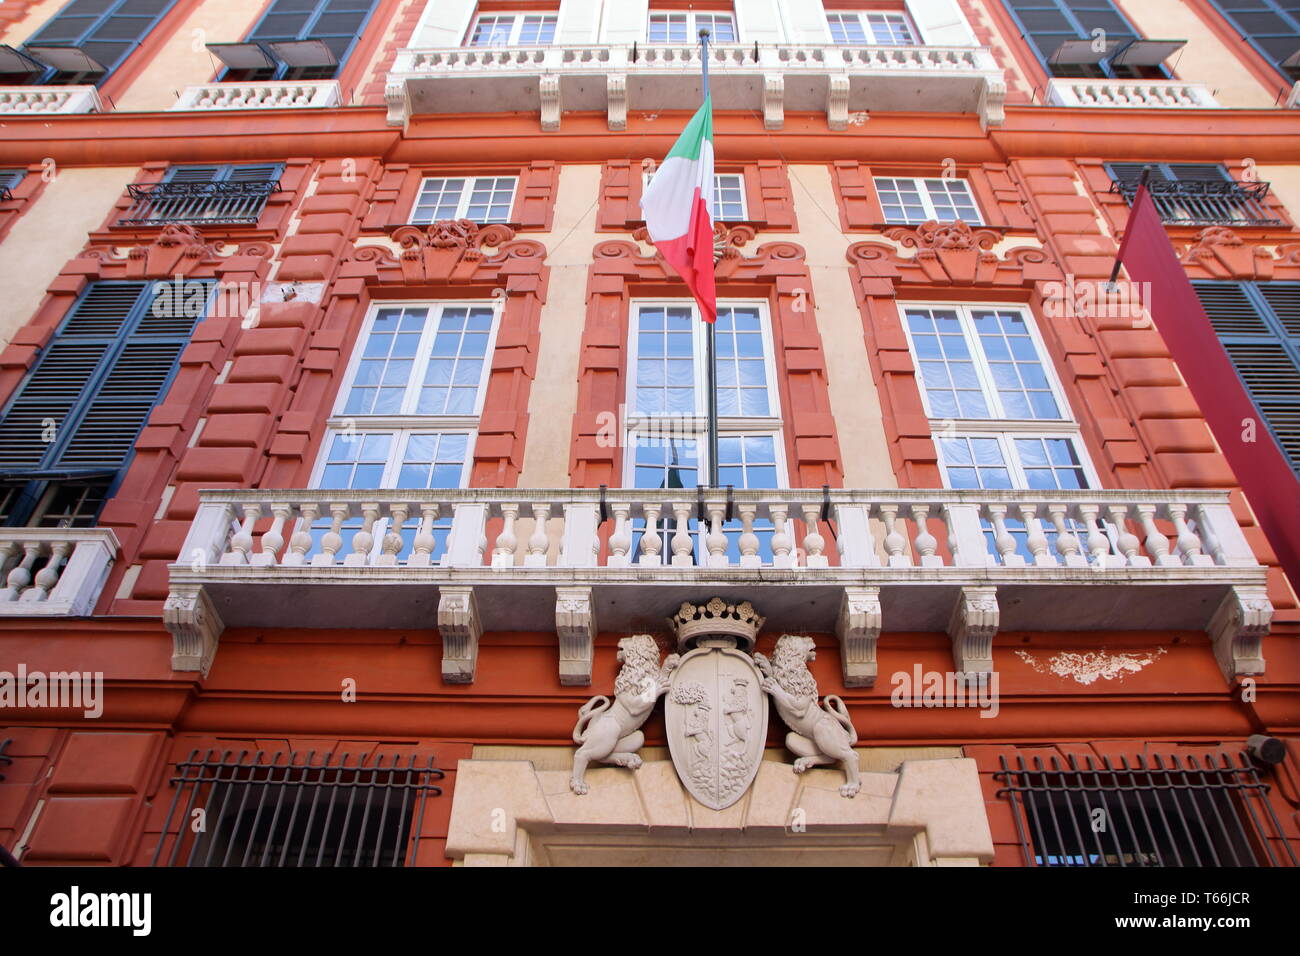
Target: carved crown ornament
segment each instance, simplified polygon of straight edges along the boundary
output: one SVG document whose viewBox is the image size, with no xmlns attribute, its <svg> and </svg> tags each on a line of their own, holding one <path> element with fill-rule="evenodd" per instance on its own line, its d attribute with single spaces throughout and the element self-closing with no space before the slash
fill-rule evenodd
<svg viewBox="0 0 1300 956">
<path fill-rule="evenodd" d="M 685 602 L 667 622 L 672 632 L 677 637 L 678 648 L 684 648 L 693 641 L 710 636 L 724 636 L 736 638 L 746 649 L 753 648 L 765 619 L 757 613 L 748 601 L 731 605 L 717 596 L 701 606 Z"/>
<path fill-rule="evenodd" d="M 416 284 L 430 282 L 460 282 L 495 281 L 502 272 L 539 272 L 547 251 L 542 244 L 531 240 L 517 240 L 513 229 L 502 224 L 480 225 L 468 219 L 436 221 L 426 226 L 405 225 L 393 231 L 391 238 L 401 249 L 395 253 L 388 245 L 365 245 L 356 247 L 346 258 L 344 277 L 360 277 L 369 282 L 400 284 Z"/>
<path fill-rule="evenodd" d="M 1003 238 L 997 230 L 973 227 L 962 221 L 941 222 L 932 220 L 913 227 L 897 227 L 886 230 L 884 234 L 890 243 L 868 240 L 852 244 L 846 252 L 847 261 L 856 266 L 861 279 L 890 279 L 897 282 L 933 285 L 955 285 L 1020 287 L 1044 280 L 1060 280 L 1064 274 L 1043 249 L 1029 246 L 1014 247 L 1000 256 L 991 250 Z M 910 256 L 903 253 L 909 248 L 916 251 Z"/>
<path fill-rule="evenodd" d="M 1228 227 L 1214 226 L 1201 230 L 1183 252 L 1181 260 L 1193 278 L 1211 278 L 1245 280 L 1300 280 L 1300 242 L 1273 246 L 1248 242 Z"/>
<path fill-rule="evenodd" d="M 170 278 L 178 274 L 191 275 L 207 272 L 237 257 L 269 258 L 273 251 L 271 244 L 262 240 L 238 244 L 209 243 L 196 227 L 183 224 L 166 225 L 147 243 L 124 246 L 109 244 L 90 245 L 77 258 L 98 260 L 104 266 L 125 266 L 125 278 Z"/>
</svg>

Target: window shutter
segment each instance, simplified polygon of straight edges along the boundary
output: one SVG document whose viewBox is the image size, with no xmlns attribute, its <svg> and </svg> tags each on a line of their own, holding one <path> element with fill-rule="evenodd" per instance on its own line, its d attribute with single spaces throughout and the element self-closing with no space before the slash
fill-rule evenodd
<svg viewBox="0 0 1300 956">
<path fill-rule="evenodd" d="M 1092 30 L 1103 29 L 1107 40 L 1123 42 L 1137 38 L 1137 34 L 1111 0 L 1004 0 L 1049 73 L 1054 72 L 1050 60 L 1064 41 L 1092 39 Z"/>
<path fill-rule="evenodd" d="M 258 183 L 278 181 L 282 167 L 281 164 L 260 164 L 256 165 L 230 167 L 227 178 L 229 182 Z"/>
<path fill-rule="evenodd" d="M 1293 468 L 1300 474 L 1300 284 L 1262 284 L 1250 286 L 1239 283 L 1197 281 L 1193 285 L 1224 348 L 1246 389 Z"/>
<path fill-rule="evenodd" d="M 137 46 L 174 4 L 176 0 L 73 0 L 24 44 L 29 47 L 52 46 L 72 46 L 80 49 L 105 67 L 110 74 Z"/>
<path fill-rule="evenodd" d="M 163 182 L 174 183 L 209 183 L 215 181 L 223 170 L 222 166 L 171 166 L 164 177 Z"/>
<path fill-rule="evenodd" d="M 26 170 L 20 169 L 4 169 L 0 171 L 0 190 L 15 188 L 25 178 Z"/>
</svg>

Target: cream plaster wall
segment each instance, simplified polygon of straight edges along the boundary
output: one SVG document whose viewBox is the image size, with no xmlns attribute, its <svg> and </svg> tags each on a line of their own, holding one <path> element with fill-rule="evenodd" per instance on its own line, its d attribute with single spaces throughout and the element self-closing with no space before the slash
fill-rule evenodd
<svg viewBox="0 0 1300 956">
<path fill-rule="evenodd" d="M 1173 65 L 1180 81 L 1204 84 L 1222 106 L 1236 108 L 1267 108 L 1274 105 L 1278 90 L 1284 85 L 1279 76 L 1276 89 L 1267 89 L 1259 83 L 1238 58 L 1182 0 L 1117 0 L 1117 4 L 1142 36 L 1155 39 L 1187 39 L 1187 45 L 1166 62 L 1167 66 Z"/>
<path fill-rule="evenodd" d="M 1279 166 L 1268 166 L 1258 165 L 1256 169 L 1259 180 L 1269 182 L 1271 191 L 1281 200 L 1293 220 L 1300 216 L 1300 166 L 1295 165 Z"/>
<path fill-rule="evenodd" d="M 175 104 L 178 92 L 187 86 L 208 83 L 223 66 L 205 47 L 205 43 L 236 42 L 242 40 L 266 5 L 264 0 L 207 0 L 172 34 L 116 103 L 117 110 L 147 112 L 168 109 Z"/>
<path fill-rule="evenodd" d="M 48 287 L 66 263 L 85 246 L 87 233 L 100 226 L 115 202 L 139 172 L 135 167 L 61 169 L 40 196 L 15 223 L 9 235 L 0 246 L 0 275 L 5 279 L 5 294 L 0 299 L 0 348 L 8 343 L 19 329 L 31 320 L 42 301 Z"/>
<path fill-rule="evenodd" d="M 0 38 L 5 44 L 16 47 L 25 42 L 62 8 L 67 4 L 67 0 L 46 0 L 44 2 L 29 8 L 24 19 L 11 26 L 8 32 L 0 34 Z"/>
</svg>

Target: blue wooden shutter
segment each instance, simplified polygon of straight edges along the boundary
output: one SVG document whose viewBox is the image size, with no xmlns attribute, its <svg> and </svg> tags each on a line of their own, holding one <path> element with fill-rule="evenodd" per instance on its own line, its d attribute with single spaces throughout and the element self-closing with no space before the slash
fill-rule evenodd
<svg viewBox="0 0 1300 956">
<path fill-rule="evenodd" d="M 318 39 L 323 41 L 338 62 L 338 67 L 320 67 L 298 68 L 294 75 L 301 79 L 331 79 L 345 61 L 364 29 L 378 1 L 376 0 L 276 0 L 247 36 L 248 42 L 256 42 L 269 52 L 271 43 Z M 283 75 L 293 69 L 280 65 L 276 75 Z"/>
<path fill-rule="evenodd" d="M 1196 281 L 1193 285 L 1224 348 L 1264 421 L 1294 469 L 1300 474 L 1300 283 L 1244 283 Z"/>
<path fill-rule="evenodd" d="M 1128 42 L 1140 36 L 1111 0 L 1004 0 L 1005 4 L 1045 68 L 1049 75 L 1079 75 L 1087 70 L 1058 69 L 1049 61 L 1065 40 L 1091 40 L 1094 30 L 1104 30 L 1107 41 L 1120 41 L 1120 49 Z M 1099 70 L 1110 77 L 1116 72 L 1103 61 Z"/>
<path fill-rule="evenodd" d="M 1300 4 L 1290 0 L 1210 0 L 1219 11 L 1264 57 L 1292 80 L 1300 79 L 1300 63 L 1293 62 L 1294 56 L 1300 49 Z"/>
<path fill-rule="evenodd" d="M 106 68 L 105 73 L 92 75 L 96 81 L 104 79 L 129 56 L 177 0 L 72 0 L 24 44 L 28 47 L 58 46 L 78 48 Z M 80 79 L 77 74 L 52 69 L 45 74 L 32 74 L 32 82 L 36 84 Z"/>
</svg>

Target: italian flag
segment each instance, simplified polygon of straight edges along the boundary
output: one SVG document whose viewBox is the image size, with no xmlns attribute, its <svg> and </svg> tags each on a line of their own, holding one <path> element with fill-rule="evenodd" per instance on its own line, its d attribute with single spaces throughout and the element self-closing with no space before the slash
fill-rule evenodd
<svg viewBox="0 0 1300 956">
<path fill-rule="evenodd" d="M 713 201 L 714 161 L 711 98 L 706 98 L 654 175 L 640 202 L 651 241 L 685 282 L 700 306 L 704 321 L 712 323 L 716 318 L 716 292 L 714 272 Z"/>
</svg>

